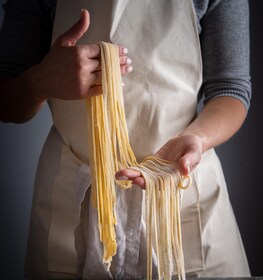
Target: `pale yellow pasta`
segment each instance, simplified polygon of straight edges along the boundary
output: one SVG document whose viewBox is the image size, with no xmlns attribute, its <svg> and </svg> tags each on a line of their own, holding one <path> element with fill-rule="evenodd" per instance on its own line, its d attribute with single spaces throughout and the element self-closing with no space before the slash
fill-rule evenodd
<svg viewBox="0 0 263 280">
<path fill-rule="evenodd" d="M 145 180 L 146 192 L 147 261 L 147 278 L 152 279 L 152 248 L 155 243 L 158 265 L 159 279 L 171 279 L 171 275 L 176 272 L 181 279 L 185 278 L 180 219 L 180 195 L 184 186 L 179 173 L 173 163 L 163 160 L 155 156 L 148 157 L 139 165 L 129 144 L 124 108 L 118 46 L 109 43 L 101 42 L 100 46 L 101 50 L 102 94 L 87 99 L 88 137 L 89 155 L 91 171 L 91 184 L 93 204 L 98 210 L 98 226 L 103 247 L 103 261 L 110 266 L 113 257 L 116 253 L 117 247 L 115 231 L 115 226 L 117 222 L 115 213 L 116 199 L 115 187 L 116 183 L 123 188 L 131 187 L 131 181 L 115 181 L 115 174 L 119 169 L 128 167 L 141 172 Z M 188 176 L 187 186 L 191 183 Z"/>
<path fill-rule="evenodd" d="M 163 160 L 155 156 L 149 156 L 141 164 L 136 167 L 131 167 L 131 169 L 140 171 L 145 179 L 146 193 L 146 218 L 147 252 L 147 278 L 152 279 L 152 248 L 155 247 L 157 256 L 159 279 L 170 279 L 174 272 L 177 272 L 179 279 L 185 279 L 184 260 L 182 246 L 180 215 L 180 205 L 182 190 L 188 187 L 191 182 L 188 176 L 182 181 L 179 172 L 175 167 L 173 163 L 168 161 Z M 155 236 L 155 240 L 152 240 L 153 236 Z M 185 181 L 187 185 L 183 185 Z"/>
</svg>

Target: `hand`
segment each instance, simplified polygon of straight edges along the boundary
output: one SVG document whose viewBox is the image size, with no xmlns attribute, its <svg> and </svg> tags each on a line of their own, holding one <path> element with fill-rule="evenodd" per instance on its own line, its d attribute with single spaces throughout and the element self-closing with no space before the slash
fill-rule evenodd
<svg viewBox="0 0 263 280">
<path fill-rule="evenodd" d="M 202 153 L 202 141 L 200 137 L 194 134 L 188 134 L 182 135 L 171 139 L 155 154 L 163 159 L 171 161 L 175 163 L 182 176 L 183 175 L 187 175 L 197 166 L 201 159 Z M 129 169 L 124 169 L 116 172 L 116 179 L 131 180 L 134 184 L 139 186 L 144 189 L 145 185 L 145 181 L 140 172 Z"/>
<path fill-rule="evenodd" d="M 50 51 L 42 62 L 38 65 L 32 68 L 31 73 L 31 77 L 32 86 L 35 87 L 34 93 L 39 100 L 45 100 L 49 98 L 56 98 L 66 100 L 73 100 L 84 99 L 91 96 L 96 95 L 101 93 L 100 49 L 99 45 L 95 44 L 91 45 L 85 45 L 75 46 L 76 42 L 81 38 L 88 29 L 90 22 L 88 10 L 82 10 L 80 20 L 65 33 L 58 37 Z M 127 53 L 127 49 L 121 46 L 119 47 L 120 59 L 120 64 L 122 75 L 126 74 L 132 70 L 131 61 L 125 54 Z"/>
</svg>

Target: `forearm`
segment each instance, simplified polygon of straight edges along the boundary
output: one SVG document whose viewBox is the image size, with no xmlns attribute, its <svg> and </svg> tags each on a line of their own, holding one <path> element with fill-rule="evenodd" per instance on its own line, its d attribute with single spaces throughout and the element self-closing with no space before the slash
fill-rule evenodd
<svg viewBox="0 0 263 280">
<path fill-rule="evenodd" d="M 26 71 L 17 77 L 9 78 L 0 78 L 0 86 L 1 90 L 0 99 L 0 120 L 4 122 L 9 122 L 20 123 L 25 122 L 31 119 L 38 112 L 45 101 L 45 98 L 39 96 L 35 91 L 36 86 L 35 88 L 34 84 L 38 81 L 34 81 L 33 74 L 33 69 Z"/>
<path fill-rule="evenodd" d="M 230 97 L 217 97 L 208 102 L 202 111 L 198 116 L 182 133 L 182 135 L 194 134 L 201 138 L 202 146 L 202 152 L 204 152 L 211 148 L 215 147 L 221 144 L 226 141 L 234 135 L 239 129 L 243 123 L 246 117 L 246 110 L 243 104 L 238 100 L 234 98 Z"/>
<path fill-rule="evenodd" d="M 200 39 L 202 53 L 203 73 L 203 80 L 202 87 L 200 91 L 203 95 L 206 105 L 203 111 L 184 133 L 190 133 L 191 130 L 196 132 L 201 137 L 203 145 L 203 151 L 221 144 L 235 134 L 242 124 L 246 116 L 246 109 L 249 109 L 251 95 L 250 72 L 249 16 L 249 6 L 247 0 L 235 0 L 231 1 L 212 1 L 203 17 L 201 22 L 202 28 Z"/>
</svg>

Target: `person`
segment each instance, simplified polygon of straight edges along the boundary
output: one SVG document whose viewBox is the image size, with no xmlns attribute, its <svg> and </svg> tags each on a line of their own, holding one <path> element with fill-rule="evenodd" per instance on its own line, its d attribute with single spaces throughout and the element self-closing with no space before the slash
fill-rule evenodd
<svg viewBox="0 0 263 280">
<path fill-rule="evenodd" d="M 117 201 L 116 211 L 118 222 L 116 229 L 118 248 L 109 270 L 102 262 L 102 249 L 98 232 L 96 211 L 91 203 L 85 103 L 85 99 L 101 93 L 100 50 L 96 42 L 107 41 L 119 44 L 122 75 L 132 72 L 123 78 L 125 109 L 131 146 L 139 162 L 152 153 L 176 163 L 181 174 L 192 176 L 192 186 L 184 193 L 181 212 L 183 244 L 187 276 L 210 277 L 243 277 L 251 275 L 240 235 L 229 199 L 222 168 L 213 148 L 226 141 L 237 132 L 245 120 L 249 108 L 251 93 L 249 66 L 249 19 L 248 0 L 224 0 L 122 1 L 69 1 L 37 1 L 7 0 L 5 7 L 5 16 L 0 39 L 0 66 L 1 80 L 0 111 L 1 121 L 20 123 L 32 118 L 46 101 L 49 105 L 54 123 L 47 138 L 40 158 L 36 177 L 25 269 L 27 279 L 90 279 L 129 278 L 140 279 L 146 277 L 146 238 L 144 208 L 144 180 L 139 172 L 127 169 L 119 170 L 115 178 L 132 180 L 134 185 L 129 190 L 122 190 L 116 187 Z M 158 278 L 156 257 L 153 251 L 153 275 Z M 205 101 L 201 112 L 196 108 L 201 97 Z M 76 20 L 81 9 L 80 20 Z M 129 50 L 128 58 L 126 46 Z"/>
</svg>

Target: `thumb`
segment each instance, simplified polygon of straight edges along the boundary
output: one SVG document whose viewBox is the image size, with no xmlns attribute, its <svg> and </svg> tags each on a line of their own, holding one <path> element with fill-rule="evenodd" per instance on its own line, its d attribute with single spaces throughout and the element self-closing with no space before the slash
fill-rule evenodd
<svg viewBox="0 0 263 280">
<path fill-rule="evenodd" d="M 90 24 L 90 18 L 89 13 L 86 9 L 82 9 L 81 12 L 79 21 L 74 24 L 70 29 L 63 34 L 59 36 L 55 43 L 63 46 L 73 46 L 83 35 L 88 29 Z"/>
<path fill-rule="evenodd" d="M 190 151 L 182 157 L 180 159 L 178 162 L 178 168 L 181 174 L 183 175 L 187 175 L 197 166 L 201 159 L 201 154 L 193 150 L 191 151 Z"/>
<path fill-rule="evenodd" d="M 189 174 L 191 170 L 191 164 L 190 160 L 188 156 L 185 156 L 181 158 L 178 162 L 178 167 L 180 174 L 185 176 Z"/>
</svg>

